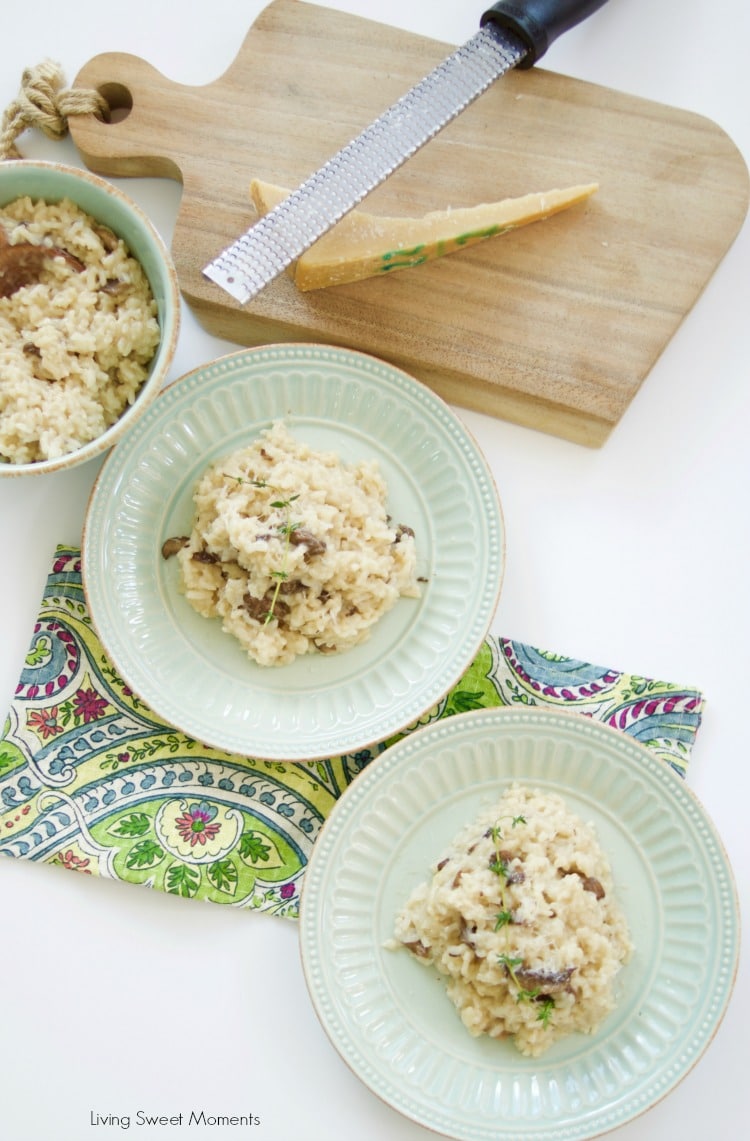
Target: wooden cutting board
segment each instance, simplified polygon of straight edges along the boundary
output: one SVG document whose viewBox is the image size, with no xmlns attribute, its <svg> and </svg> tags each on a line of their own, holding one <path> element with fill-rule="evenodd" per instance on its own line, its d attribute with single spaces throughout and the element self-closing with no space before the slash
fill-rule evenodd
<svg viewBox="0 0 750 1141">
<path fill-rule="evenodd" d="M 74 85 L 101 89 L 114 111 L 111 124 L 86 116 L 71 121 L 72 137 L 88 167 L 107 176 L 167 176 L 184 184 L 172 247 L 183 296 L 210 333 L 243 345 L 287 341 L 315 341 L 348 346 L 394 362 L 431 386 L 450 402 L 596 447 L 604 442 L 732 243 L 748 210 L 748 174 L 743 158 L 722 129 L 705 118 L 536 68 L 506 75 L 367 199 L 368 212 L 409 216 L 596 180 L 601 188 L 588 203 L 521 230 L 393 276 L 301 294 L 285 274 L 243 308 L 201 275 L 202 267 L 255 220 L 247 189 L 252 176 L 293 188 L 442 59 L 452 46 L 298 0 L 275 0 L 257 18 L 228 71 L 200 88 L 178 85 L 135 56 L 115 53 L 98 56 L 81 68 Z"/>
</svg>

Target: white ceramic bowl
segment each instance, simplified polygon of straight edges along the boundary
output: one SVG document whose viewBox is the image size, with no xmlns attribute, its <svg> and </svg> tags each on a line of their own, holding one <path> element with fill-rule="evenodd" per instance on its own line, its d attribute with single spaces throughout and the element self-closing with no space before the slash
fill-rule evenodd
<svg viewBox="0 0 750 1141">
<path fill-rule="evenodd" d="M 134 402 L 106 432 L 75 451 L 56 459 L 23 464 L 0 463 L 0 479 L 66 470 L 95 458 L 112 447 L 140 417 L 162 388 L 175 351 L 180 323 L 180 296 L 175 269 L 165 243 L 140 207 L 113 185 L 90 172 L 50 162 L 23 159 L 0 162 L 0 207 L 22 196 L 53 202 L 66 197 L 122 238 L 145 271 L 157 304 L 161 338 L 148 375 Z"/>
</svg>

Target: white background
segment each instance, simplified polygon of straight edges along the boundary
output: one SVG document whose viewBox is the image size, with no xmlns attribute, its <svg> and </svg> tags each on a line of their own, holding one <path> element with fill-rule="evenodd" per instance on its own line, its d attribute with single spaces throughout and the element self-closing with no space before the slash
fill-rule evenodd
<svg viewBox="0 0 750 1141">
<path fill-rule="evenodd" d="M 750 489 L 748 343 L 750 235 L 747 224 L 605 447 L 590 450 L 483 416 L 459 411 L 491 463 L 503 502 L 509 550 L 504 585 L 493 630 L 572 656 L 703 689 L 709 701 L 688 777 L 724 839 L 743 904 L 750 895 L 747 865 L 748 772 L 748 493 Z M 182 1112 L 197 1102 L 212 1113 L 257 1113 L 262 1141 L 419 1140 L 431 1135 L 374 1098 L 333 1050 L 312 1011 L 300 967 L 295 923 L 208 906 L 7 859 L 0 864 L 0 1141 L 108 1141 L 124 1130 L 90 1125 L 90 1113 Z M 746 58 L 750 24 L 745 0 L 614 0 L 551 48 L 543 67 L 702 114 L 717 122 L 750 157 L 750 76 Z M 133 52 L 175 81 L 195 85 L 215 80 L 230 63 L 261 5 L 260 0 L 128 0 L 127 4 L 38 0 L 6 17 L 0 88 L 0 108 L 16 96 L 23 68 L 50 56 L 62 64 L 69 82 L 88 59 L 106 50 Z M 15 688 L 55 543 L 79 541 L 88 492 L 99 465 L 95 462 L 67 475 L 0 482 L 0 706 L 5 710 Z M 750 994 L 745 954 L 730 1008 L 708 1053 L 667 1099 L 611 1136 L 621 1141 L 739 1139 L 745 1122 Z M 483 8 L 442 0 L 333 0 L 329 5 L 455 44 L 469 38 Z M 181 192 L 174 182 L 121 180 L 169 241 Z M 171 379 L 237 346 L 209 337 L 187 309 Z M 82 165 L 70 140 L 58 144 L 28 132 L 20 142 L 23 154 Z M 160 1128 L 154 1133 L 131 1130 L 148 1141 L 203 1135 L 214 1141 L 256 1135 L 255 1130 Z"/>
</svg>

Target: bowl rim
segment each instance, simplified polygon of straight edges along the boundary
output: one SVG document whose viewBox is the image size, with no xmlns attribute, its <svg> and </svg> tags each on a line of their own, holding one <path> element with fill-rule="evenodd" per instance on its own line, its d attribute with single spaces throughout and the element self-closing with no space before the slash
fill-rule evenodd
<svg viewBox="0 0 750 1141">
<path fill-rule="evenodd" d="M 68 197 L 75 202 L 75 184 L 86 184 L 103 197 L 113 199 L 144 233 L 156 253 L 154 264 L 160 268 L 162 301 L 159 305 L 160 340 L 149 372 L 133 403 L 125 408 L 117 420 L 100 435 L 73 451 L 52 460 L 44 460 L 21 464 L 0 462 L 0 478 L 18 478 L 25 475 L 43 475 L 74 468 L 109 451 L 159 394 L 166 380 L 166 374 L 175 354 L 181 321 L 181 295 L 176 271 L 170 250 L 155 225 L 140 205 L 117 185 L 84 168 L 49 160 L 22 158 L 5 160 L 0 163 L 0 208 L 24 194 L 20 189 L 7 198 L 3 192 L 4 172 L 34 169 L 43 176 L 62 177 L 65 183 L 64 189 L 50 189 L 49 196 L 35 191 L 34 197 L 55 201 Z M 143 266 L 155 296 L 153 273 L 149 274 Z M 82 206 L 92 217 L 94 211 Z"/>
</svg>

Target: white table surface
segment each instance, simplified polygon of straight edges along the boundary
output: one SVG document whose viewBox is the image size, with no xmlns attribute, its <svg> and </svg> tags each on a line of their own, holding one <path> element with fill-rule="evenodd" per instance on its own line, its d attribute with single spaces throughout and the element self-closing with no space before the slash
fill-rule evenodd
<svg viewBox="0 0 750 1141">
<path fill-rule="evenodd" d="M 124 1135 L 121 1127 L 91 1123 L 109 1115 L 132 1116 L 132 1133 L 148 1141 L 258 1137 L 266 1141 L 418 1141 L 432 1135 L 372 1096 L 334 1051 L 313 1012 L 301 972 L 295 922 L 194 903 L 21 861 L 3 860 L 0 867 L 0 1141 L 103 1141 Z M 749 323 L 750 231 L 747 223 L 605 447 L 591 450 L 474 413 L 460 412 L 489 459 L 503 500 L 508 542 L 507 569 L 493 630 L 569 655 L 704 689 L 708 702 L 688 778 L 723 837 L 743 904 L 748 901 L 748 711 L 750 422 Z M 553 45 L 542 66 L 707 116 L 721 126 L 750 159 L 749 9 L 743 0 L 613 0 L 588 22 Z M 38 0 L 27 9 L 15 5 L 0 70 L 0 108 L 15 97 L 23 68 L 49 57 L 61 62 L 69 83 L 86 60 L 110 49 L 141 55 L 174 81 L 207 84 L 229 66 L 262 0 L 128 0 L 127 4 Z M 0 482 L 3 555 L 0 561 L 0 707 L 7 708 L 21 667 L 54 545 L 79 541 L 89 488 L 99 467 L 96 462 L 67 475 Z M 750 985 L 746 952 L 728 1012 L 708 1052 L 663 1103 L 610 1135 L 618 1141 L 734 1141 L 747 1121 L 747 1074 Z M 331 0 L 339 8 L 456 44 L 473 34 L 483 7 L 433 0 Z M 170 240 L 181 190 L 176 183 L 138 178 L 121 182 Z M 209 337 L 187 308 L 171 379 L 237 346 Z M 255 1114 L 257 1127 L 136 1126 L 137 1110 L 175 1115 L 197 1106 L 217 1115 Z M 19 142 L 24 155 L 82 164 L 73 145 L 27 132 Z"/>
</svg>

